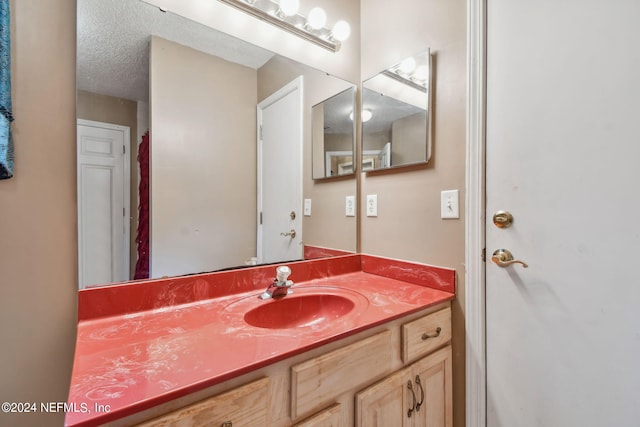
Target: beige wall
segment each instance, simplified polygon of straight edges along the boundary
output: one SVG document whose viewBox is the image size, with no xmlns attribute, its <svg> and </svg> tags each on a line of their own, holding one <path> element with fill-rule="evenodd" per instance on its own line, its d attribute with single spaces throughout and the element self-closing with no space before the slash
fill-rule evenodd
<svg viewBox="0 0 640 427">
<path fill-rule="evenodd" d="M 75 1 L 12 0 L 12 65 L 15 153 L 15 177 L 0 182 L 1 211 L 0 216 L 0 336 L 2 341 L 0 355 L 0 399 L 4 402 L 64 402 L 67 398 L 75 342 L 77 261 L 76 229 L 75 100 Z M 0 424 L 9 426 L 62 425 L 64 414 L 39 413 L 12 415 L 0 413 Z"/>
<path fill-rule="evenodd" d="M 131 173 L 130 186 L 130 261 L 130 278 L 134 277 L 137 255 L 137 246 L 135 242 L 137 233 L 138 205 L 138 188 L 139 166 L 137 161 L 138 145 L 140 141 L 137 140 L 138 130 L 138 106 L 136 101 L 124 99 L 82 91 L 78 91 L 76 109 L 78 119 L 83 119 L 130 127 L 130 169 Z"/>
<path fill-rule="evenodd" d="M 303 244 L 355 251 L 357 246 L 356 227 L 356 217 L 345 217 L 345 197 L 356 195 L 356 181 L 353 176 L 335 180 L 313 181 L 312 176 L 312 152 L 311 143 L 312 133 L 311 118 L 312 106 L 346 89 L 351 83 L 328 76 L 321 72 L 279 56 L 271 59 L 258 71 L 259 99 L 263 99 L 299 75 L 303 75 L 304 82 L 303 173 L 303 197 L 312 199 L 312 215 L 303 217 Z"/>
<path fill-rule="evenodd" d="M 151 117 L 151 199 L 150 211 L 151 275 L 155 277 L 207 271 L 243 264 L 246 259 L 256 255 L 256 131 L 257 77 L 256 71 L 154 36 L 151 43 L 150 73 L 151 87 L 150 111 Z"/>
<path fill-rule="evenodd" d="M 427 152 L 425 145 L 427 141 L 427 130 L 424 125 L 425 121 L 426 113 L 418 113 L 411 116 L 396 120 L 392 125 L 391 136 L 392 166 L 414 163 L 426 160 Z"/>
<path fill-rule="evenodd" d="M 465 391 L 464 374 L 464 241 L 465 128 L 466 66 L 466 3 L 462 0 L 397 0 L 390 8 L 387 0 L 367 0 L 362 2 L 362 60 L 362 77 L 367 78 L 404 58 L 430 47 L 433 55 L 433 133 L 434 141 L 432 157 L 427 167 L 412 167 L 406 170 L 367 176 L 362 179 L 362 201 L 369 194 L 378 194 L 378 218 L 362 217 L 361 248 L 362 252 L 388 256 L 455 268 L 458 273 L 457 299 L 453 303 L 454 349 L 454 422 L 456 426 L 464 426 Z M 460 220 L 440 220 L 440 190 L 460 189 Z"/>
</svg>

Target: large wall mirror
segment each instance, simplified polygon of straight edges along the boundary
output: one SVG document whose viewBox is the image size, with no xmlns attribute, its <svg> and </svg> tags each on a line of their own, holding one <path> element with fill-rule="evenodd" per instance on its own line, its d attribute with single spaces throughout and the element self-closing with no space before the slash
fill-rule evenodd
<svg viewBox="0 0 640 427">
<path fill-rule="evenodd" d="M 430 156 L 430 83 L 430 54 L 429 49 L 402 60 L 363 82 L 362 107 L 361 115 L 362 123 L 362 170 L 369 171 L 428 163 Z"/>
<path fill-rule="evenodd" d="M 303 198 L 314 197 L 314 190 L 302 177 L 312 177 L 312 107 L 341 94 L 353 92 L 355 85 L 192 21 L 139 0 L 77 0 L 77 54 L 78 178 L 80 287 L 130 280 L 146 267 L 136 261 L 147 252 L 149 277 L 161 277 L 213 271 L 258 263 L 304 258 L 304 246 L 318 243 L 325 247 L 353 252 L 355 245 L 355 222 L 344 223 L 337 232 L 342 238 L 353 235 L 353 241 L 314 242 L 314 223 L 303 216 Z M 263 126 L 278 132 L 291 129 L 298 147 L 285 152 L 297 152 L 289 159 L 262 157 L 276 171 L 291 169 L 296 177 L 291 184 L 302 190 L 292 205 L 283 206 L 285 213 L 273 232 L 276 246 L 291 250 L 281 259 L 266 247 L 261 252 L 270 254 L 260 259 L 258 229 L 273 220 L 273 215 L 262 215 L 258 210 L 258 189 L 273 186 L 281 193 L 288 193 L 287 187 L 277 183 L 278 171 L 259 177 L 258 144 Z M 295 119 L 289 114 L 271 120 L 270 108 L 278 103 L 280 90 L 296 85 L 298 104 Z M 333 187 L 323 186 L 322 195 L 314 198 L 314 215 L 322 215 L 322 197 L 329 197 Z M 356 194 L 355 178 L 346 193 Z M 140 189 L 149 188 L 149 198 L 141 197 Z M 273 121 L 258 124 L 258 115 Z M 285 202 L 268 200 L 279 207 Z M 138 237 L 149 244 L 137 245 Z M 270 152 L 265 143 L 261 151 Z"/>
</svg>

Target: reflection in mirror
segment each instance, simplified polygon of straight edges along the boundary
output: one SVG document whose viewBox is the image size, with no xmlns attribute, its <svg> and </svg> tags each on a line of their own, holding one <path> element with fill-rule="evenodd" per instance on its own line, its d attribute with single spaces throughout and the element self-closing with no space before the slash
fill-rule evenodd
<svg viewBox="0 0 640 427">
<path fill-rule="evenodd" d="M 86 138 L 78 131 L 78 190 L 80 287 L 124 281 L 136 278 L 169 276 L 212 271 L 258 263 L 257 232 L 260 215 L 257 198 L 257 106 L 292 81 L 303 77 L 302 125 L 298 140 L 304 153 L 301 176 L 311 176 L 311 106 L 354 85 L 311 68 L 138 0 L 79 0 L 77 14 L 77 111 L 79 124 L 88 125 L 91 134 Z M 296 222 L 294 238 L 288 226 L 277 230 L 277 237 L 297 248 L 296 258 L 303 257 L 303 246 L 315 244 L 302 236 L 309 234 Z M 297 222 L 302 218 L 302 200 L 297 200 L 295 208 L 286 207 L 286 222 L 293 221 L 291 213 L 295 211 Z M 323 242 L 322 246 L 347 251 L 352 248 Z M 151 173 L 147 178 L 140 172 L 145 160 Z M 288 125 L 287 119 L 274 129 Z"/>
<path fill-rule="evenodd" d="M 354 152 L 355 136 L 353 114 L 355 103 L 355 88 L 352 88 L 312 106 L 312 113 L 313 179 L 325 178 L 351 174 L 355 173 L 354 162 Z"/>
<path fill-rule="evenodd" d="M 363 146 L 362 155 L 362 171 L 369 171 L 423 163 L 428 162 L 430 155 L 430 125 L 429 121 L 430 111 L 430 54 L 429 50 L 407 58 L 363 82 L 362 107 Z"/>
</svg>

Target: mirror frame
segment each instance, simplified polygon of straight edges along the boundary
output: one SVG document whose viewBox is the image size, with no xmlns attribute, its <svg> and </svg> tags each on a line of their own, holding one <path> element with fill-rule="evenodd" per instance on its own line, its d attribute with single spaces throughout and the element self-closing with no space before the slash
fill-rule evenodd
<svg viewBox="0 0 640 427">
<path fill-rule="evenodd" d="M 428 47 L 423 50 L 406 58 L 414 58 L 420 55 L 426 55 L 426 64 L 428 67 L 427 76 L 425 80 L 426 90 L 426 113 L 425 124 L 426 128 L 425 149 L 425 159 L 394 165 L 369 169 L 364 166 L 367 159 L 365 158 L 371 150 L 367 150 L 365 144 L 367 135 L 365 123 L 360 116 L 359 120 L 361 128 L 361 148 L 360 159 L 362 166 L 362 171 L 368 174 L 374 174 L 387 171 L 393 171 L 408 168 L 422 167 L 427 165 L 431 161 L 433 150 L 433 104 L 432 100 L 433 92 L 433 66 L 432 55 Z M 367 82 L 377 77 L 382 75 L 408 85 L 413 88 L 419 90 L 424 90 L 425 87 L 406 78 L 399 76 L 396 72 L 391 70 L 397 70 L 403 62 L 399 61 L 393 65 L 362 81 L 362 92 L 361 111 L 364 111 L 366 107 L 364 99 L 366 90 L 371 90 L 366 87 Z M 398 100 L 394 98 L 397 102 L 404 102 Z"/>
</svg>

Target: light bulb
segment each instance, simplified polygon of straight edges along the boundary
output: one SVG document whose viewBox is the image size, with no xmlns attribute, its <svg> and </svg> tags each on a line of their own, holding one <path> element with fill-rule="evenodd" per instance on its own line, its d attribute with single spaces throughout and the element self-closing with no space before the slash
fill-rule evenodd
<svg viewBox="0 0 640 427">
<path fill-rule="evenodd" d="M 422 82 L 426 82 L 428 79 L 429 74 L 429 70 L 428 66 L 424 65 L 421 65 L 416 68 L 414 75 L 415 79 Z"/>
<path fill-rule="evenodd" d="M 401 72 L 407 75 L 412 73 L 415 70 L 416 66 L 416 62 L 414 58 L 412 57 L 408 57 L 410 58 L 407 58 L 401 62 L 398 68 Z"/>
<path fill-rule="evenodd" d="M 280 0 L 279 5 L 279 9 L 281 13 L 285 16 L 291 16 L 295 15 L 298 11 L 299 7 L 299 0 Z"/>
<path fill-rule="evenodd" d="M 308 25 L 313 29 L 317 30 L 323 28 L 326 22 L 326 14 L 322 8 L 318 7 L 313 7 L 315 8 L 311 9 L 308 15 L 307 20 Z"/>
<path fill-rule="evenodd" d="M 333 28 L 332 33 L 332 37 L 337 40 L 341 42 L 347 40 L 350 35 L 350 30 L 351 32 L 350 25 L 345 21 L 341 20 L 336 22 Z"/>
<path fill-rule="evenodd" d="M 366 110 L 366 109 L 361 111 L 361 119 L 363 123 L 369 121 L 372 117 L 372 113 L 370 110 Z M 354 115 L 353 111 L 352 111 L 349 116 L 350 120 L 353 121 Z"/>
</svg>

